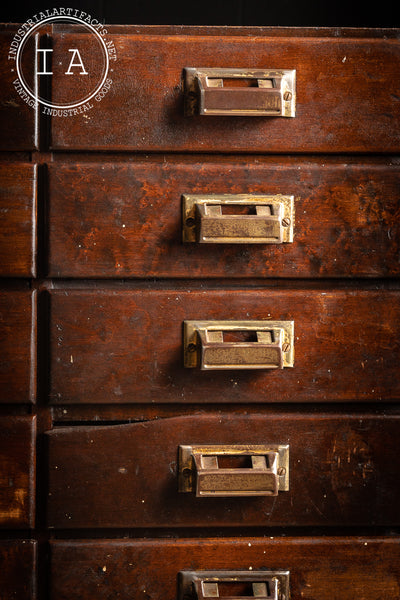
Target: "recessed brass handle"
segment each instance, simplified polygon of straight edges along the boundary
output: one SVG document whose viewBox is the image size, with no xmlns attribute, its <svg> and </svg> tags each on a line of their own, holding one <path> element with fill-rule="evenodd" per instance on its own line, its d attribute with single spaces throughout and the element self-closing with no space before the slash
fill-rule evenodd
<svg viewBox="0 0 400 600">
<path fill-rule="evenodd" d="M 179 576 L 178 600 L 205 600 L 211 598 L 224 598 L 224 600 L 243 600 L 253 597 L 263 600 L 289 600 L 289 582 L 290 572 L 286 570 L 264 570 L 260 571 L 180 571 Z M 225 593 L 221 594 L 221 587 Z"/>
<path fill-rule="evenodd" d="M 294 210 L 294 197 L 287 195 L 255 195 L 249 194 L 227 195 L 191 195 L 185 194 L 182 199 L 183 237 L 183 242 L 214 243 L 251 243 L 274 244 L 293 242 Z"/>
<path fill-rule="evenodd" d="M 296 76 L 296 70 L 254 70 L 231 68 L 184 68 L 185 115 L 188 115 L 253 116 L 295 117 L 296 94 L 295 90 Z"/>
<path fill-rule="evenodd" d="M 184 321 L 184 366 L 190 368 L 199 367 L 203 370 L 257 369 L 281 369 L 285 367 L 293 367 L 294 357 L 294 321 L 229 321 Z"/>
<path fill-rule="evenodd" d="M 277 496 L 279 491 L 287 491 L 289 487 L 289 445 L 183 445 L 179 447 L 178 486 L 179 492 L 195 492 L 197 497 L 236 497 L 259 496 Z"/>
</svg>

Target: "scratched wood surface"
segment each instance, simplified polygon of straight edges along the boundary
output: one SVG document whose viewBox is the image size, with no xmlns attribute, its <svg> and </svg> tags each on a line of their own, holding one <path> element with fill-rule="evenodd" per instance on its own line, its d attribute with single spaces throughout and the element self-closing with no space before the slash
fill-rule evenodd
<svg viewBox="0 0 400 600">
<path fill-rule="evenodd" d="M 93 98 L 91 110 L 66 118 L 53 117 L 51 127 L 51 149 L 160 151 L 223 152 L 311 152 L 336 153 L 361 152 L 365 153 L 398 152 L 400 148 L 400 120 L 398 71 L 400 67 L 400 44 L 398 39 L 321 37 L 280 37 L 264 35 L 236 36 L 175 34 L 160 36 L 140 32 L 140 27 L 130 33 L 109 35 L 117 50 L 117 61 L 110 60 L 112 71 L 108 72 L 113 84 L 99 103 Z M 297 69 L 297 109 L 295 118 L 227 117 L 201 116 L 187 117 L 183 115 L 182 71 L 186 67 L 230 67 L 244 69 Z M 54 56 L 64 57 L 70 48 L 81 48 L 82 61 L 93 54 L 95 47 L 92 37 L 58 30 L 52 33 Z M 52 77 L 52 94 L 64 101 L 74 96 L 81 97 L 90 90 L 90 77 L 85 88 L 84 78 L 65 76 L 65 69 L 59 69 Z M 95 63 L 101 65 L 100 57 Z"/>
<path fill-rule="evenodd" d="M 94 597 L 104 600 L 117 596 L 122 600 L 140 600 L 144 597 L 171 600 L 177 599 L 177 578 L 180 570 L 244 570 L 250 572 L 265 569 L 290 569 L 290 600 L 350 600 L 365 598 L 372 600 L 397 600 L 400 592 L 400 545 L 398 537 L 388 538 L 349 537 L 339 538 L 287 538 L 253 538 L 166 540 L 97 540 L 87 541 L 57 540 L 51 542 L 51 600 L 68 600 L 76 595 L 83 600 L 88 600 Z"/>
<path fill-rule="evenodd" d="M 0 227 L 0 275 L 12 277 L 28 277 L 35 276 L 36 270 L 36 165 L 16 163 L 2 163 L 0 167 L 0 212 L 1 216 Z"/>
<path fill-rule="evenodd" d="M 32 416 L 0 416 L 0 527 L 7 529 L 25 529 L 34 527 L 35 513 L 35 491 L 36 487 L 35 476 L 36 444 L 36 418 Z"/>
<path fill-rule="evenodd" d="M 374 164 L 342 160 L 244 159 L 208 158 L 203 160 L 166 157 L 135 162 L 112 162 L 109 156 L 105 163 L 83 164 L 51 164 L 49 170 L 49 275 L 57 277 L 267 277 L 373 277 L 399 274 L 400 230 L 397 215 L 400 197 L 400 166 L 395 159 L 378 159 Z M 289 244 L 214 244 L 182 243 L 181 195 L 186 194 L 289 194 L 295 196 L 294 242 Z"/>
<path fill-rule="evenodd" d="M 28 539 L 24 540 L 0 540 L 0 579 L 1 583 L 0 596 L 3 600 L 35 600 L 36 596 L 36 577 L 37 555 L 37 542 L 33 540 Z"/>
<path fill-rule="evenodd" d="M 394 525 L 399 523 L 400 488 L 395 484 L 400 476 L 400 463 L 397 457 L 397 440 L 400 433 L 400 420 L 399 416 L 381 417 L 330 415 L 300 416 L 296 413 L 240 416 L 227 413 L 220 415 L 191 415 L 132 424 L 99 427 L 87 426 L 57 428 L 47 434 L 49 468 L 48 526 L 52 528 L 158 527 L 263 526 Z M 273 497 L 233 498 L 196 498 L 195 494 L 178 492 L 178 447 L 182 444 L 223 444 L 269 444 L 290 444 L 290 489 Z"/>
<path fill-rule="evenodd" d="M 0 344 L 2 355 L 2 363 L 0 371 L 0 403 L 28 403 L 35 402 L 36 390 L 36 292 L 24 291 L 1 290 L 0 299 Z"/>
<path fill-rule="evenodd" d="M 57 403 L 203 403 L 370 401 L 395 401 L 400 395 L 400 382 L 398 375 L 400 307 L 400 296 L 397 290 L 329 290 L 305 289 L 280 290 L 271 288 L 237 289 L 225 287 L 218 289 L 100 289 L 84 290 L 62 289 L 50 291 L 50 402 Z M 240 319 L 294 320 L 294 367 L 281 370 L 203 371 L 183 367 L 183 320 L 212 320 Z"/>
</svg>

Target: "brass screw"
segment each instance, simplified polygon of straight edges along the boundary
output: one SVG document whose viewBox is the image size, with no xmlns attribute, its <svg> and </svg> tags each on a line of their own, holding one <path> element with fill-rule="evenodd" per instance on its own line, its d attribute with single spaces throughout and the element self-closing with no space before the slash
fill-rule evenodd
<svg viewBox="0 0 400 600">
<path fill-rule="evenodd" d="M 280 467 L 278 470 L 278 475 L 280 476 L 284 476 L 286 473 L 286 469 L 284 467 Z"/>
<path fill-rule="evenodd" d="M 196 351 L 196 345 L 194 343 L 190 343 L 187 348 L 187 351 L 192 353 Z"/>
<path fill-rule="evenodd" d="M 286 227 L 290 226 L 291 221 L 290 218 L 287 217 L 282 220 L 282 224 L 285 228 Z"/>
<path fill-rule="evenodd" d="M 292 98 L 292 93 L 290 91 L 286 91 L 283 96 L 284 100 L 287 101 L 291 100 Z"/>
<path fill-rule="evenodd" d="M 282 346 L 282 350 L 283 352 L 287 352 L 289 351 L 291 346 L 290 345 L 289 343 L 284 343 Z"/>
</svg>

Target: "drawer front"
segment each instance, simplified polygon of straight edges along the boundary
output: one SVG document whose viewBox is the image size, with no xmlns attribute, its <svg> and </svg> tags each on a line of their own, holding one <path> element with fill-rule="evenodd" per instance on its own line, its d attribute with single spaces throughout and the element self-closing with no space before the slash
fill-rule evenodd
<svg viewBox="0 0 400 600">
<path fill-rule="evenodd" d="M 20 529 L 33 528 L 35 519 L 35 497 L 36 447 L 36 417 L 32 416 L 0 416 L 0 527 L 8 529 Z"/>
<path fill-rule="evenodd" d="M 36 292 L 20 291 L 8 291 L 2 291 L 0 298 L 0 332 L 2 356 L 2 364 L 0 370 L 0 403 L 26 403 L 35 402 L 36 388 Z"/>
<path fill-rule="evenodd" d="M 398 256 L 400 251 L 397 212 L 400 199 L 400 166 L 393 161 L 384 159 L 369 163 L 331 161 L 327 158 L 313 161 L 301 160 L 236 159 L 204 160 L 180 159 L 174 160 L 165 157 L 163 161 L 155 159 L 136 162 L 107 164 L 53 164 L 49 166 L 49 272 L 52 277 L 343 277 L 357 276 L 362 277 L 394 276 L 400 272 Z M 228 194 L 283 195 L 295 196 L 294 241 L 290 243 L 243 243 L 182 243 L 182 198 L 183 194 L 218 195 Z"/>
<path fill-rule="evenodd" d="M 290 152 L 398 152 L 400 148 L 399 91 L 400 45 L 397 39 L 362 38 L 292 38 L 260 36 L 220 35 L 192 36 L 183 34 L 166 36 L 148 35 L 139 33 L 109 35 L 117 51 L 117 59 L 108 75 L 113 83 L 100 103 L 94 100 L 94 114 L 87 114 L 83 128 L 81 115 L 64 118 L 52 117 L 51 145 L 53 149 L 163 151 Z M 296 117 L 290 118 L 220 116 L 184 116 L 183 71 L 186 67 L 276 70 L 296 70 Z M 94 49 L 93 37 L 60 31 L 52 36 L 53 57 L 66 57 L 70 48 L 80 49 L 81 56 L 92 56 Z M 53 74 L 52 98 L 65 100 L 85 96 L 81 78 L 68 77 L 63 70 Z M 68 98 L 65 91 L 68 83 Z"/>
<path fill-rule="evenodd" d="M 0 276 L 21 277 L 34 277 L 36 273 L 36 166 L 25 164 L 4 164 L 0 165 L 0 210 L 2 218 L 0 224 Z"/>
<path fill-rule="evenodd" d="M 31 107 L 26 101 L 28 96 L 19 84 L 15 88 L 13 83 L 17 78 L 15 56 L 10 50 L 14 36 L 18 36 L 13 46 L 21 39 L 18 34 L 18 26 L 12 25 L 2 25 L 0 36 L 0 55 L 2 56 L 1 73 L 2 85 L 0 91 L 0 150 L 8 151 L 19 150 L 34 150 L 38 148 L 38 132 L 39 112 L 38 108 Z M 34 87 L 34 79 L 35 49 L 36 41 L 32 40 L 32 44 L 24 53 L 24 72 L 26 76 L 26 83 L 32 90 Z M 8 56 L 13 57 L 8 60 Z M 32 105 L 33 101 L 29 99 Z"/>
<path fill-rule="evenodd" d="M 95 427 L 87 426 L 57 428 L 47 434 L 49 469 L 48 527 L 53 528 L 182 527 L 226 526 L 237 527 L 249 526 L 392 525 L 399 523 L 400 491 L 397 484 L 400 473 L 400 466 L 397 456 L 397 440 L 400 433 L 400 417 L 372 417 L 361 414 L 350 416 L 328 415 L 299 417 L 295 414 L 267 415 L 192 415 L 131 424 Z M 235 453 L 238 446 L 288 445 L 289 465 L 277 467 L 289 489 L 279 491 L 275 496 L 246 496 L 252 475 Z M 196 491 L 196 469 L 193 463 L 178 458 L 178 448 L 183 445 L 222 446 L 223 456 L 219 458 L 219 474 L 212 469 L 204 475 L 212 476 L 210 493 L 216 490 L 231 468 L 235 471 L 240 491 L 224 490 L 224 497 L 200 497 Z M 187 477 L 187 468 L 192 470 L 193 486 L 192 491 L 179 491 L 180 479 Z"/>
<path fill-rule="evenodd" d="M 114 287 L 108 290 L 52 290 L 50 305 L 50 398 L 52 403 L 130 403 L 134 402 L 181 403 L 199 402 L 204 403 L 370 401 L 394 401 L 399 397 L 400 385 L 398 374 L 400 307 L 400 292 L 392 290 L 336 290 L 296 289 L 280 291 L 272 288 L 245 290 L 232 288 L 187 290 L 177 289 L 120 289 Z M 267 320 L 294 322 L 294 368 L 273 369 L 207 371 L 183 367 L 183 324 L 185 320 L 206 320 Z"/>
<path fill-rule="evenodd" d="M 36 573 L 37 551 L 37 542 L 32 540 L 0 540 L 0 561 L 1 583 L 1 598 L 5 600 L 35 600 L 36 596 Z"/>
<path fill-rule="evenodd" d="M 352 600 L 358 598 L 398 600 L 400 584 L 400 544 L 398 538 L 290 538 L 260 539 L 254 538 L 228 539 L 219 541 L 206 539 L 165 541 L 150 540 L 58 541 L 51 542 L 51 600 L 68 600 L 72 597 L 78 597 L 83 600 L 95 598 L 102 600 L 110 597 L 110 590 L 122 600 L 139 600 L 144 597 L 157 598 L 178 598 L 178 573 L 182 571 L 234 570 L 247 571 L 251 574 L 264 569 L 290 570 L 290 600 Z M 196 596 L 188 596 L 188 600 L 196 600 Z"/>
</svg>

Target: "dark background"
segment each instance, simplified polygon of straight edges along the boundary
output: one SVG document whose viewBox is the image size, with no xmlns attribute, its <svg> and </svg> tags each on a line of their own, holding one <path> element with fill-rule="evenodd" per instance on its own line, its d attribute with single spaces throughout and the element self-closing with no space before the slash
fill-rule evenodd
<svg viewBox="0 0 400 600">
<path fill-rule="evenodd" d="M 26 2 L 17 0 L 3 0 L 0 10 L 0 22 L 23 22 L 39 11 L 47 8 L 60 7 L 78 8 L 88 13 L 100 21 L 110 24 L 155 24 L 218 25 L 308 26 L 361 27 L 398 27 L 399 0 L 378 2 L 374 0 L 254 0 L 186 0 L 186 2 L 146 0 L 90 0 L 82 1 L 74 0 Z"/>
</svg>

